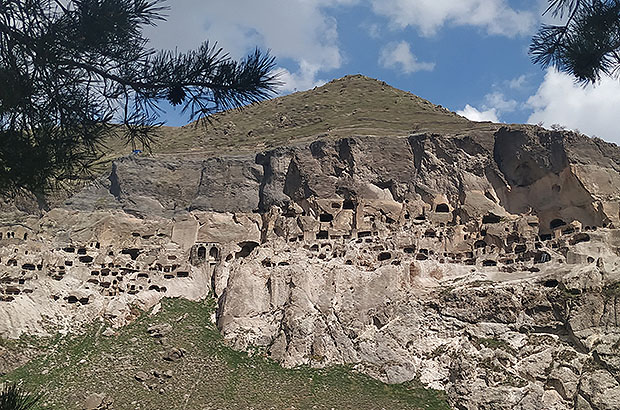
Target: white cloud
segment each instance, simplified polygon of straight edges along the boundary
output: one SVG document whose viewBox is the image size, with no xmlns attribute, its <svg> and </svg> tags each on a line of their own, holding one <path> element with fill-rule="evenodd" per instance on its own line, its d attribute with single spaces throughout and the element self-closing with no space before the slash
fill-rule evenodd
<svg viewBox="0 0 620 410">
<path fill-rule="evenodd" d="M 437 30 L 447 23 L 464 26 L 474 26 L 484 28 L 489 34 L 510 36 L 523 35 L 530 35 L 534 31 L 537 21 L 537 14 L 527 11 L 520 11 L 512 9 L 506 0 L 372 0 L 372 6 L 375 13 L 388 17 L 395 26 L 402 28 L 409 26 L 417 27 L 423 36 L 432 36 Z"/>
<path fill-rule="evenodd" d="M 522 75 L 520 76 L 508 81 L 508 85 L 511 89 L 518 90 L 524 88 L 527 84 L 528 80 L 528 76 L 526 75 Z"/>
<path fill-rule="evenodd" d="M 620 144 L 620 128 L 617 123 L 620 118 L 620 81 L 609 77 L 603 77 L 596 86 L 583 87 L 575 83 L 572 77 L 549 68 L 542 83 L 535 94 L 528 99 L 527 104 L 534 110 L 528 119 L 529 124 L 542 122 L 547 125 L 558 124 L 573 129 L 577 129 L 589 135 L 596 135 L 604 139 Z"/>
<path fill-rule="evenodd" d="M 461 110 L 457 111 L 458 114 L 467 118 L 473 121 L 485 121 L 500 122 L 500 114 L 506 112 L 510 112 L 514 111 L 518 108 L 519 104 L 515 99 L 507 99 L 503 93 L 499 91 L 495 91 L 484 95 L 484 102 L 481 109 L 478 109 L 468 104 Z"/>
<path fill-rule="evenodd" d="M 411 51 L 410 46 L 405 40 L 400 42 L 393 42 L 389 43 L 380 51 L 379 64 L 386 68 L 399 69 L 405 73 L 409 74 L 418 71 L 433 71 L 435 63 L 419 62 L 416 57 Z"/>
<path fill-rule="evenodd" d="M 494 108 L 498 113 L 503 112 L 511 112 L 516 110 L 518 106 L 518 102 L 513 99 L 507 99 L 503 93 L 498 91 L 493 92 L 485 95 L 484 99 L 486 103 L 483 105 L 483 109 L 487 109 Z"/>
<path fill-rule="evenodd" d="M 205 40 L 215 41 L 234 58 L 242 58 L 256 46 L 265 49 L 269 48 L 280 60 L 291 59 L 299 66 L 299 71 L 283 75 L 284 81 L 292 81 L 284 87 L 290 89 L 315 84 L 318 80 L 307 75 L 316 76 L 319 72 L 339 68 L 343 62 L 343 55 L 338 44 L 337 22 L 324 11 L 329 7 L 355 5 L 359 0 L 289 0 L 285 1 L 273 0 L 263 0 L 259 2 L 254 0 L 218 1 L 190 0 L 175 0 L 171 4 L 167 20 L 154 28 L 147 28 L 146 34 L 151 40 L 152 46 L 159 49 L 178 49 L 184 51 L 198 47 Z"/>
<path fill-rule="evenodd" d="M 467 103 L 463 110 L 457 111 L 457 114 L 463 116 L 472 121 L 484 121 L 499 122 L 496 109 L 492 108 L 484 111 L 481 111 L 470 105 Z"/>
<path fill-rule="evenodd" d="M 325 84 L 325 80 L 316 79 L 319 68 L 302 60 L 300 64 L 300 68 L 298 72 L 292 73 L 288 70 L 284 68 L 278 68 L 277 71 L 279 75 L 279 80 L 284 84 L 282 87 L 281 92 L 294 92 L 308 89 Z"/>
</svg>

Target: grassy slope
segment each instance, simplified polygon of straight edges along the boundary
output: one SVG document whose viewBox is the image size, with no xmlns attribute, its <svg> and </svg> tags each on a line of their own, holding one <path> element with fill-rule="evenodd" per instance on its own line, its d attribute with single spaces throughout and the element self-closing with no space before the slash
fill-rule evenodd
<svg viewBox="0 0 620 410">
<path fill-rule="evenodd" d="M 210 124 L 203 121 L 182 127 L 162 127 L 159 132 L 157 142 L 153 147 L 153 154 L 195 153 L 200 155 L 249 151 L 255 152 L 269 148 L 297 143 L 321 137 L 347 137 L 353 135 L 375 135 L 379 136 L 406 135 L 416 131 L 429 131 L 443 133 L 462 133 L 472 131 L 485 131 L 498 128 L 496 124 L 472 122 L 410 93 L 392 87 L 383 82 L 359 75 L 334 80 L 321 87 L 253 104 L 241 110 L 232 110 L 212 115 Z M 129 149 L 121 144 L 111 142 L 108 158 L 129 154 Z"/>
<path fill-rule="evenodd" d="M 47 353 L 0 378 L 0 381 L 23 381 L 28 389 L 46 391 L 48 409 L 79 409 L 84 397 L 90 393 L 105 393 L 114 399 L 114 409 L 264 409 L 305 408 L 328 409 L 449 409 L 441 392 L 422 388 L 414 383 L 399 385 L 387 385 L 343 367 L 319 370 L 307 368 L 283 369 L 277 363 L 258 354 L 251 356 L 233 350 L 226 346 L 216 328 L 209 319 L 214 307 L 204 304 L 175 299 L 164 301 L 162 311 L 154 316 L 143 314 L 132 324 L 122 329 L 114 337 L 106 337 L 101 334 L 106 325 L 97 325 L 81 336 L 59 338 L 38 342 Z M 166 337 L 163 345 L 145 332 L 150 324 L 168 323 L 173 325 L 173 329 Z M 152 389 L 134 379 L 139 370 L 150 374 L 154 370 L 161 372 L 172 371 L 172 378 L 161 377 L 148 383 Z M 179 362 L 167 362 L 162 359 L 165 350 L 172 346 L 187 350 L 187 354 Z"/>
</svg>

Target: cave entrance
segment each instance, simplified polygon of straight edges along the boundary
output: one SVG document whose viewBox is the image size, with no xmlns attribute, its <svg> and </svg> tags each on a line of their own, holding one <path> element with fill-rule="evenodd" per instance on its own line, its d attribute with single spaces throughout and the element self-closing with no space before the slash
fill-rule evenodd
<svg viewBox="0 0 620 410">
<path fill-rule="evenodd" d="M 437 204 L 435 210 L 436 213 L 449 213 L 449 208 L 448 204 L 442 203 L 441 204 Z"/>
<path fill-rule="evenodd" d="M 206 257 L 206 247 L 202 246 L 199 246 L 197 250 L 197 257 L 200 259 L 205 259 Z"/>
<path fill-rule="evenodd" d="M 209 250 L 209 254 L 210 258 L 215 259 L 217 259 L 219 255 L 219 249 L 218 251 L 217 247 L 214 246 Z"/>
<path fill-rule="evenodd" d="M 555 219 L 553 219 L 550 223 L 550 229 L 555 229 L 559 227 L 567 225 L 566 224 L 566 222 L 561 219 L 557 218 Z"/>
<path fill-rule="evenodd" d="M 241 248 L 241 250 L 235 254 L 235 257 L 238 258 L 242 257 L 244 258 L 250 255 L 253 250 L 260 245 L 256 242 L 252 241 L 247 241 L 245 242 L 241 242 L 238 244 Z"/>
<path fill-rule="evenodd" d="M 355 209 L 355 207 L 353 201 L 350 199 L 345 199 L 343 203 L 343 207 L 342 208 L 346 210 L 351 210 Z"/>
<path fill-rule="evenodd" d="M 500 222 L 501 221 L 501 217 L 492 213 L 488 213 L 483 217 L 482 222 L 484 224 L 495 224 Z"/>
<path fill-rule="evenodd" d="M 328 213 L 321 213 L 319 217 L 320 222 L 331 222 L 333 219 L 333 215 L 332 215 Z"/>
</svg>

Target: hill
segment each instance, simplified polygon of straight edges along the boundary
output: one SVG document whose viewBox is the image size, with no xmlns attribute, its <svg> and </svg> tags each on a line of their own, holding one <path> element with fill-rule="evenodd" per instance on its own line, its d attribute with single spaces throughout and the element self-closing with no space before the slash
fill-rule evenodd
<svg viewBox="0 0 620 410">
<path fill-rule="evenodd" d="M 181 127 L 162 127 L 158 134 L 158 141 L 153 147 L 154 154 L 185 154 L 212 155 L 248 151 L 253 152 L 281 146 L 300 143 L 320 137 L 337 138 L 355 135 L 378 135 L 382 136 L 405 135 L 415 132 L 459 133 L 477 130 L 484 131 L 497 129 L 497 125 L 472 122 L 444 108 L 412 94 L 392 87 L 384 82 L 361 75 L 350 75 L 330 82 L 320 87 L 253 104 L 246 107 L 214 114 L 208 120 L 203 120 Z M 113 145 L 112 157 L 122 156 L 128 149 Z"/>
<path fill-rule="evenodd" d="M 0 336 L 6 339 L 45 337 L 43 350 L 27 343 L 21 356 L 13 349 L 3 355 L 17 367 L 8 377 L 51 387 L 56 405 L 74 406 L 85 393 L 104 393 L 121 406 L 159 406 L 165 401 L 148 388 L 151 382 L 165 385 L 162 395 L 178 402 L 190 393 L 189 408 L 200 409 L 203 398 L 217 407 L 322 406 L 369 407 L 441 406 L 441 389 L 450 406 L 459 408 L 516 409 L 617 409 L 620 402 L 620 293 L 620 147 L 576 133 L 531 126 L 471 122 L 412 95 L 361 76 L 349 76 L 321 87 L 217 115 L 211 124 L 170 129 L 153 154 L 114 157 L 102 177 L 51 210 L 38 214 L 4 215 L 0 224 Z M 150 324 L 174 328 L 167 337 L 171 344 L 157 344 L 146 334 Z M 196 364 L 169 378 L 162 373 L 175 367 L 162 362 L 165 354 L 173 362 Z M 196 320 L 169 321 L 171 317 L 187 313 Z M 243 365 L 231 365 L 230 357 L 243 357 Z M 163 309 L 153 316 L 137 315 L 159 307 Z M 259 353 L 249 359 L 233 351 Z M 212 374 L 225 385 L 211 383 Z M 245 387 L 233 390 L 235 380 Z M 204 306 L 213 297 L 213 309 Z"/>
</svg>

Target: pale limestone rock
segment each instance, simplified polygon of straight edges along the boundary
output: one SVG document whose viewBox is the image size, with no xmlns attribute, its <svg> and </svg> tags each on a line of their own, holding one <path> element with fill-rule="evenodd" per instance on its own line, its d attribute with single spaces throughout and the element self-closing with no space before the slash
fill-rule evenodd
<svg viewBox="0 0 620 410">
<path fill-rule="evenodd" d="M 110 409 L 113 403 L 112 399 L 104 394 L 98 393 L 92 393 L 84 399 L 82 406 L 82 410 L 101 410 Z"/>
<path fill-rule="evenodd" d="M 497 128 L 493 133 L 448 135 L 426 133 L 400 137 L 359 136 L 277 148 L 260 154 L 211 158 L 136 157 L 119 159 L 100 186 L 88 188 L 39 218 L 13 212 L 0 223 L 0 334 L 4 337 L 72 331 L 103 316 L 116 328 L 135 319 L 135 307 L 145 310 L 158 306 L 162 297 L 183 297 L 197 301 L 213 293 L 219 302 L 215 321 L 226 339 L 235 347 L 261 346 L 285 366 L 355 364 L 357 369 L 387 382 L 417 379 L 434 388 L 445 389 L 453 406 L 463 408 L 524 409 L 618 408 L 620 358 L 617 345 L 620 277 L 618 214 L 620 175 L 618 148 L 571 133 L 559 133 L 525 126 Z M 178 361 L 185 353 L 171 350 L 165 356 Z"/>
<path fill-rule="evenodd" d="M 620 408 L 620 385 L 614 376 L 607 371 L 603 370 L 595 370 L 594 372 L 584 377 L 581 382 L 580 387 L 580 396 L 593 408 L 609 410 Z"/>
<path fill-rule="evenodd" d="M 110 337 L 115 336 L 116 333 L 115 332 L 112 328 L 105 328 L 107 329 L 102 332 L 102 335 L 106 337 Z"/>
<path fill-rule="evenodd" d="M 180 245 L 182 249 L 188 249 L 192 247 L 197 241 L 198 230 L 200 226 L 198 220 L 191 217 L 187 220 L 178 221 L 174 223 L 172 231 L 172 236 L 171 240 L 176 243 Z"/>
</svg>

